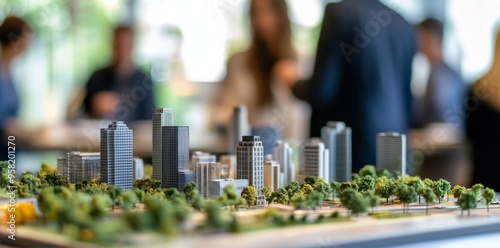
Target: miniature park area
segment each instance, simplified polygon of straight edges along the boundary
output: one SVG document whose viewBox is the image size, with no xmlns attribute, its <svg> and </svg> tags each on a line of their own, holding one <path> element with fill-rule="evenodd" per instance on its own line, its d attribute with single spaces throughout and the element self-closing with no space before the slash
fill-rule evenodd
<svg viewBox="0 0 500 248">
<path fill-rule="evenodd" d="M 341 242 L 343 238 L 353 240 L 372 234 L 391 233 L 409 221 L 435 219 L 436 224 L 462 222 L 472 219 L 496 220 L 500 213 L 495 191 L 477 183 L 470 188 L 450 184 L 445 178 L 436 181 L 397 173 L 405 170 L 404 156 L 406 148 L 405 136 L 392 133 L 380 134 L 377 141 L 377 167 L 367 164 L 357 173 L 350 173 L 350 148 L 346 149 L 345 144 L 350 144 L 350 129 L 342 123 L 328 123 L 324 129 L 321 141 L 310 141 L 301 146 L 299 173 L 295 173 L 289 147 L 284 143 L 274 143 L 273 157 L 264 159 L 264 146 L 258 136 L 248 136 L 244 107 L 237 107 L 232 122 L 232 148 L 236 147 L 229 165 L 215 162 L 215 155 L 205 162 L 200 156 L 209 154 L 195 153 L 189 163 L 189 128 L 173 126 L 171 109 L 159 109 L 153 116 L 153 152 L 152 165 L 137 164 L 132 155 L 132 132 L 121 122 L 114 122 L 107 128 L 101 129 L 101 154 L 70 152 L 67 158 L 59 158 L 57 168 L 46 163 L 35 173 L 27 171 L 16 176 L 14 159 L 0 163 L 0 232 L 6 239 L 6 244 L 15 246 L 18 241 L 30 246 L 87 247 L 105 246 L 118 247 L 154 246 L 189 247 L 227 247 L 235 242 L 268 247 L 309 247 L 313 241 L 322 246 L 323 242 L 309 238 L 322 233 L 329 237 L 324 242 Z M 396 166 L 381 166 L 381 164 L 396 164 Z"/>
</svg>

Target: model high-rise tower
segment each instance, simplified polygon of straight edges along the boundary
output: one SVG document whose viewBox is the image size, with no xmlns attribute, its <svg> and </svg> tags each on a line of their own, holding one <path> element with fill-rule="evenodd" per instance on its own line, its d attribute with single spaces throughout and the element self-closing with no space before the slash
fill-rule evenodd
<svg viewBox="0 0 500 248">
<path fill-rule="evenodd" d="M 346 182 L 351 180 L 352 168 L 352 156 L 351 149 L 352 151 L 351 138 L 351 129 L 346 126 L 344 122 L 328 122 L 326 126 L 321 129 L 322 142 L 325 144 L 325 148 L 329 150 L 329 176 L 330 180 L 334 180 L 340 182 Z"/>
<path fill-rule="evenodd" d="M 301 148 L 301 174 L 305 176 L 312 176 L 322 178 L 327 182 L 330 182 L 329 175 L 329 165 L 328 161 L 329 155 L 328 149 L 325 149 L 324 145 L 320 140 L 316 139 L 311 139 L 311 140 L 303 144 Z"/>
<path fill-rule="evenodd" d="M 276 161 L 271 160 L 273 159 L 266 159 L 264 163 L 264 186 L 270 186 L 272 191 L 276 191 L 277 190 L 281 187 L 280 176 L 280 164 Z"/>
<path fill-rule="evenodd" d="M 211 163 L 216 162 L 216 156 L 209 153 L 205 153 L 200 151 L 194 151 L 191 157 L 190 169 L 194 171 L 195 169 L 195 165 L 199 163 Z"/>
<path fill-rule="evenodd" d="M 101 182 L 106 183 L 109 185 L 114 185 L 123 189 L 132 189 L 133 179 L 133 139 L 132 132 L 123 121 L 112 122 L 107 128 L 101 128 L 101 156 L 100 160 L 101 166 L 101 170 L 100 174 Z"/>
<path fill-rule="evenodd" d="M 185 126 L 162 126 L 162 148 L 161 155 L 162 157 L 160 171 L 161 176 L 160 180 L 163 188 L 177 188 L 178 190 L 182 190 L 183 184 L 188 183 L 193 180 L 192 172 L 189 174 L 189 127 Z M 179 175 L 183 176 L 180 184 Z M 159 172 L 154 170 L 153 174 Z"/>
<path fill-rule="evenodd" d="M 200 162 L 193 165 L 195 169 L 194 172 L 196 186 L 197 184 L 198 191 L 205 199 L 208 198 L 208 182 L 212 180 L 219 179 L 227 179 L 223 176 L 228 174 L 228 165 L 215 162 Z"/>
<path fill-rule="evenodd" d="M 400 172 L 403 177 L 406 173 L 406 135 L 393 132 L 387 133 L 379 133 L 377 137 L 377 168 L 381 169 L 385 169 L 392 173 L 396 172 Z"/>
<path fill-rule="evenodd" d="M 248 115 L 246 106 L 241 105 L 234 108 L 233 115 L 231 119 L 231 136 L 230 149 L 229 147 L 230 154 L 236 154 L 236 148 L 239 142 L 243 136 L 247 136 L 251 134 L 251 130 L 248 121 Z"/>
<path fill-rule="evenodd" d="M 281 182 L 283 185 L 287 185 L 291 183 L 291 182 L 295 180 L 295 166 L 293 160 L 293 150 L 288 143 L 278 140 L 274 147 L 273 152 L 273 159 L 277 161 L 280 165 L 280 171 L 283 175 L 283 181 Z"/>
<path fill-rule="evenodd" d="M 263 165 L 264 161 L 263 146 L 259 136 L 243 136 L 242 141 L 239 142 L 237 148 L 237 179 L 248 179 L 250 187 L 252 185 L 256 187 L 257 194 L 261 194 L 260 193 L 263 186 Z"/>
<path fill-rule="evenodd" d="M 66 178 L 68 182 L 73 183 L 80 182 L 84 180 L 90 181 L 95 178 L 100 178 L 100 153 L 83 153 L 76 151 L 68 152 L 66 157 L 61 157 L 57 159 L 57 169 L 58 173 Z"/>
<path fill-rule="evenodd" d="M 165 108 L 159 108 L 154 112 L 152 117 L 153 127 L 153 134 L 152 138 L 153 142 L 153 149 L 152 160 L 153 170 L 152 179 L 161 181 L 162 177 L 162 144 L 163 146 L 162 139 L 162 127 L 167 126 L 173 126 L 173 113 L 171 109 Z"/>
</svg>

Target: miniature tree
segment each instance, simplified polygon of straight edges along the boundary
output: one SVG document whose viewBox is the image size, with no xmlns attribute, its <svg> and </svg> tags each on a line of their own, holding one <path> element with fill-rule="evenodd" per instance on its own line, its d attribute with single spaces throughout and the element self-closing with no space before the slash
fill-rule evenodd
<svg viewBox="0 0 500 248">
<path fill-rule="evenodd" d="M 134 188 L 133 190 L 135 193 L 139 201 L 139 202 L 143 203 L 145 199 L 145 194 L 144 190 L 142 190 L 138 188 Z M 108 193 L 109 191 L 109 186 L 108 188 Z"/>
<path fill-rule="evenodd" d="M 360 178 L 358 186 L 359 186 L 359 190 L 360 192 L 364 192 L 370 190 L 374 190 L 375 182 L 375 178 L 370 175 L 366 175 Z"/>
<path fill-rule="evenodd" d="M 312 185 L 314 190 L 323 194 L 323 198 L 325 199 L 329 197 L 330 195 L 330 188 L 329 184 L 328 184 L 323 180 L 325 179 L 319 178 L 317 182 L 313 185 Z"/>
<path fill-rule="evenodd" d="M 487 208 L 487 212 L 489 212 L 489 206 L 496 194 L 494 190 L 489 188 L 485 188 L 485 189 L 482 195 L 485 200 L 485 201 Z"/>
<path fill-rule="evenodd" d="M 342 206 L 347 207 L 349 202 L 357 193 L 357 191 L 353 189 L 345 189 L 340 195 L 340 199 Z"/>
<path fill-rule="evenodd" d="M 314 210 L 316 210 L 316 207 L 321 207 L 322 202 L 324 198 L 324 194 L 320 192 L 316 191 L 312 191 L 311 193 L 307 195 L 307 202 L 310 207 Z"/>
<path fill-rule="evenodd" d="M 301 209 L 306 209 L 308 206 L 308 202 L 306 196 L 303 195 L 299 195 L 294 198 L 292 202 L 296 210 Z"/>
<path fill-rule="evenodd" d="M 113 203 L 110 197 L 106 195 L 102 194 L 96 194 L 92 196 L 91 208 L 90 213 L 93 219 L 101 219 L 109 215 L 109 207 L 114 204 Z"/>
<path fill-rule="evenodd" d="M 219 197 L 219 202 L 224 206 L 228 205 L 232 207 L 234 210 L 234 206 L 238 203 L 239 197 L 239 196 L 234 185 L 235 184 L 227 184 L 223 189 L 223 193 L 221 197 Z"/>
<path fill-rule="evenodd" d="M 467 189 L 466 188 L 462 186 L 457 185 L 453 187 L 452 192 L 453 197 L 458 200 L 458 199 L 461 195 L 463 193 L 467 191 Z"/>
<path fill-rule="evenodd" d="M 425 187 L 425 186 L 422 180 L 417 176 L 413 177 L 407 177 L 407 182 L 408 186 L 412 186 L 415 190 L 417 193 L 418 202 L 420 205 L 421 201 L 421 197 L 420 193 L 419 193 L 421 189 Z"/>
<path fill-rule="evenodd" d="M 184 185 L 182 190 L 186 197 L 186 200 L 191 200 L 192 198 L 190 197 L 193 197 L 198 194 L 197 193 L 197 187 L 195 182 L 191 182 Z M 196 194 L 193 194 L 194 191 Z"/>
<path fill-rule="evenodd" d="M 205 207 L 206 203 L 202 196 L 198 194 L 195 197 L 191 198 L 191 204 L 194 209 L 198 211 L 200 211 Z"/>
<path fill-rule="evenodd" d="M 435 201 L 436 197 L 433 190 L 430 188 L 426 187 L 419 189 L 419 194 L 423 197 L 426 203 L 426 216 L 428 213 L 428 209 L 429 203 L 431 203 Z"/>
<path fill-rule="evenodd" d="M 341 194 L 344 190 L 348 189 L 352 189 L 356 191 L 358 191 L 358 185 L 354 182 L 342 182 L 340 186 L 339 193 Z"/>
<path fill-rule="evenodd" d="M 273 201 L 278 203 L 285 204 L 289 204 L 293 199 L 289 199 L 290 191 L 285 190 L 284 188 L 281 188 L 276 191 L 272 192 L 271 197 Z M 299 194 L 294 194 L 294 199 L 297 195 Z"/>
<path fill-rule="evenodd" d="M 205 205 L 206 219 L 206 225 L 213 228 L 220 229 L 225 227 L 225 223 L 221 215 L 221 210 L 219 206 L 214 202 L 207 202 L 206 207 Z"/>
<path fill-rule="evenodd" d="M 385 177 L 389 179 L 392 179 L 393 177 L 392 173 L 385 169 L 378 169 L 377 172 L 377 178 L 381 177 Z"/>
<path fill-rule="evenodd" d="M 21 177 L 20 182 L 26 186 L 26 190 L 27 192 L 30 196 L 33 195 L 38 194 L 39 190 L 41 186 L 41 182 L 40 179 L 35 177 L 30 171 L 27 171 L 23 173 Z"/>
<path fill-rule="evenodd" d="M 304 179 L 304 183 L 307 184 L 312 185 L 316 184 L 316 183 L 318 180 L 318 178 L 313 176 L 306 176 Z"/>
<path fill-rule="evenodd" d="M 376 167 L 372 165 L 365 165 L 364 167 L 359 170 L 359 173 L 360 177 L 371 176 L 375 181 L 378 176 L 377 175 Z"/>
<path fill-rule="evenodd" d="M 396 191 L 396 186 L 393 180 L 386 178 L 388 177 L 383 176 L 378 178 L 375 184 L 374 190 L 375 194 L 381 197 L 386 198 L 386 203 L 390 202 L 389 201 L 389 199 Z"/>
<path fill-rule="evenodd" d="M 270 186 L 266 186 L 261 189 L 261 192 L 263 196 L 264 196 L 267 203 L 269 206 L 272 203 L 273 199 L 272 194 L 272 190 Z"/>
<path fill-rule="evenodd" d="M 287 195 L 287 203 L 289 206 L 290 201 L 298 194 L 301 192 L 300 184 L 296 181 L 292 181 L 291 183 L 285 186 L 284 190 L 286 191 Z"/>
<path fill-rule="evenodd" d="M 114 208 L 118 201 L 122 192 L 122 189 L 117 187 L 113 185 L 109 185 L 107 189 L 107 193 L 110 198 L 112 202 L 112 208 L 114 211 Z"/>
<path fill-rule="evenodd" d="M 433 188 L 434 192 L 438 198 L 438 202 L 439 204 L 441 203 L 441 199 L 450 191 L 451 185 L 447 180 L 441 178 L 437 181 L 433 183 Z"/>
<path fill-rule="evenodd" d="M 50 173 L 54 173 L 56 172 L 56 168 L 52 166 L 47 163 L 43 162 L 45 163 L 42 163 L 40 168 L 37 172 L 37 176 L 41 181 L 42 184 L 44 184 L 46 183 L 45 178 L 46 174 Z"/>
<path fill-rule="evenodd" d="M 9 177 L 9 167 L 8 169 L 9 162 L 7 161 L 0 161 L 0 188 L 4 188 L 8 186 L 10 182 Z"/>
<path fill-rule="evenodd" d="M 121 199 L 123 203 L 123 209 L 127 212 L 130 207 L 131 206 L 135 204 L 139 201 L 136 195 L 133 191 L 127 190 L 121 194 Z"/>
<path fill-rule="evenodd" d="M 378 206 L 380 204 L 380 200 L 378 196 L 371 190 L 366 190 L 368 191 L 363 192 L 363 196 L 364 196 L 367 202 L 369 207 L 371 208 L 373 214 L 374 211 L 374 208 Z"/>
<path fill-rule="evenodd" d="M 417 194 L 414 188 L 406 185 L 404 184 L 399 184 L 396 193 L 396 195 L 403 204 L 403 213 L 405 213 L 405 206 L 407 210 L 406 213 L 409 213 L 409 204 L 415 202 L 417 197 Z"/>
<path fill-rule="evenodd" d="M 56 172 L 46 173 L 44 179 L 46 183 L 50 186 L 66 186 L 67 183 L 66 178 Z"/>
<path fill-rule="evenodd" d="M 475 193 L 472 191 L 468 191 L 463 193 L 462 193 L 460 197 L 457 202 L 457 204 L 461 209 L 461 215 L 463 215 L 463 210 L 467 210 L 468 212 L 468 217 L 470 214 L 470 209 L 475 208 L 476 208 L 477 205 L 476 200 L 477 199 Z"/>
<path fill-rule="evenodd" d="M 253 205 L 255 205 L 257 193 L 255 187 L 256 186 L 250 185 L 252 186 L 248 186 L 244 187 L 241 193 L 241 197 L 246 200 L 248 206 Z"/>
<path fill-rule="evenodd" d="M 348 202 L 347 207 L 347 208 L 351 210 L 351 213 L 356 215 L 356 216 L 362 213 L 366 213 L 368 211 L 368 207 L 369 205 L 367 199 L 357 192 L 355 192 L 352 196 Z"/>
<path fill-rule="evenodd" d="M 332 199 L 335 197 L 336 194 L 337 196 L 339 193 L 341 183 L 340 183 L 336 181 L 331 181 L 330 184 L 330 188 L 332 196 L 333 194 Z"/>
<path fill-rule="evenodd" d="M 481 197 L 481 192 L 484 188 L 485 187 L 481 184 L 480 183 L 473 185 L 471 188 L 471 189 L 473 193 L 476 198 L 476 201 L 479 201 Z"/>
<path fill-rule="evenodd" d="M 314 189 L 310 184 L 305 183 L 305 184 L 302 185 L 301 190 L 302 194 L 306 196 L 310 194 Z"/>
</svg>

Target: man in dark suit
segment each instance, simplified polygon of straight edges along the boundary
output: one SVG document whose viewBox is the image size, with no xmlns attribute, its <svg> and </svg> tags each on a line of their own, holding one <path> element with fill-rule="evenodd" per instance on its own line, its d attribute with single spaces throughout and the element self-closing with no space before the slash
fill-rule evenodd
<svg viewBox="0 0 500 248">
<path fill-rule="evenodd" d="M 320 130 L 329 121 L 343 121 L 352 128 L 353 158 L 353 171 L 358 171 L 364 164 L 376 164 L 376 135 L 380 132 L 392 132 L 407 133 L 411 118 L 411 65 L 416 49 L 416 41 L 415 28 L 390 8 L 375 0 L 345 0 L 339 3 L 329 4 L 326 8 L 318 46 L 313 76 L 310 80 L 297 83 L 293 89 L 296 96 L 310 103 L 313 110 L 311 122 L 311 136 L 320 136 Z"/>
</svg>

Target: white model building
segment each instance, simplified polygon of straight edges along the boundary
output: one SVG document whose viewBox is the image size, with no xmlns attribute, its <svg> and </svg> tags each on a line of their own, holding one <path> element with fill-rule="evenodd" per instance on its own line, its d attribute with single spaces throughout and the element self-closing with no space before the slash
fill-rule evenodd
<svg viewBox="0 0 500 248">
<path fill-rule="evenodd" d="M 144 163 L 142 159 L 140 158 L 133 158 L 133 179 L 134 181 L 138 179 L 142 179 L 144 176 Z"/>
<path fill-rule="evenodd" d="M 153 113 L 152 120 L 153 129 L 152 138 L 153 143 L 152 158 L 152 163 L 153 169 L 152 178 L 155 180 L 162 181 L 162 146 L 163 144 L 162 139 L 163 135 L 162 134 L 162 127 L 167 126 L 173 126 L 173 113 L 171 109 L 165 108 L 159 108 Z"/>
<path fill-rule="evenodd" d="M 329 165 L 328 160 L 329 156 L 328 149 L 326 149 L 323 143 L 318 139 L 312 139 L 301 146 L 301 175 L 308 176 L 312 176 L 322 178 L 327 182 L 330 182 L 329 175 Z"/>
<path fill-rule="evenodd" d="M 396 172 L 400 172 L 403 177 L 405 176 L 406 172 L 406 135 L 393 132 L 389 132 L 387 133 L 379 133 L 377 137 L 377 165 L 376 163 L 378 169 L 385 169 L 392 173 Z"/>
<path fill-rule="evenodd" d="M 239 142 L 237 148 L 237 179 L 248 179 L 248 184 L 254 186 L 259 195 L 263 186 L 263 168 L 264 158 L 262 142 L 258 136 L 243 136 L 242 141 Z"/>
<path fill-rule="evenodd" d="M 209 163 L 216 162 L 216 156 L 209 153 L 205 153 L 200 151 L 194 151 L 191 157 L 190 170 L 193 170 L 194 172 L 194 165 L 198 163 Z"/>
<path fill-rule="evenodd" d="M 82 153 L 78 151 L 74 151 L 67 153 L 66 157 L 61 157 L 57 158 L 57 172 L 62 175 L 66 178 L 68 182 L 73 183 L 80 182 L 84 180 L 90 181 L 95 178 L 100 178 L 100 153 Z"/>
<path fill-rule="evenodd" d="M 232 155 L 236 154 L 236 148 L 239 142 L 243 136 L 249 136 L 251 133 L 250 125 L 248 121 L 248 116 L 247 109 L 245 105 L 241 105 L 234 108 L 233 117 L 232 115 L 230 129 L 231 133 L 230 137 L 231 137 L 229 150 Z"/>
<path fill-rule="evenodd" d="M 280 174 L 281 176 L 280 169 L 280 164 L 276 161 L 271 160 L 273 159 L 266 159 L 264 163 L 264 185 L 265 187 L 270 186 L 272 191 L 275 191 L 282 187 L 280 180 Z"/>
<path fill-rule="evenodd" d="M 101 128 L 101 149 L 100 157 L 101 169 L 100 176 L 101 182 L 124 189 L 132 189 L 133 179 L 133 139 L 132 132 L 123 121 L 112 122 L 107 128 Z"/>
<path fill-rule="evenodd" d="M 235 178 L 237 177 L 236 172 L 237 163 L 237 159 L 236 155 L 222 155 L 219 160 L 220 163 L 228 166 L 228 174 L 223 176 L 225 176 L 225 178 Z"/>
<path fill-rule="evenodd" d="M 325 148 L 329 150 L 329 180 L 340 182 L 346 182 L 351 180 L 352 168 L 352 158 L 351 129 L 343 122 L 328 122 L 326 126 L 321 129 L 322 142 L 325 144 Z"/>
<path fill-rule="evenodd" d="M 221 179 L 225 179 L 224 175 L 227 175 L 228 165 L 215 162 L 210 162 L 206 163 L 202 162 L 194 164 L 195 171 L 194 169 L 195 182 L 197 186 L 198 191 L 204 198 L 208 198 L 208 182 L 212 180 Z"/>
<path fill-rule="evenodd" d="M 208 182 L 208 198 L 214 199 L 215 198 L 222 195 L 224 187 L 230 184 L 234 184 L 235 187 L 238 195 L 241 195 L 241 193 L 245 187 L 249 185 L 249 180 L 245 179 L 236 179 L 238 180 L 230 179 L 215 179 L 217 180 L 212 180 Z"/>
<path fill-rule="evenodd" d="M 280 171 L 283 176 L 283 180 L 281 181 L 282 185 L 287 185 L 291 183 L 291 182 L 295 180 L 295 165 L 293 161 L 293 150 L 288 143 L 278 140 L 274 147 L 273 152 L 273 159 L 279 163 L 280 167 Z"/>
</svg>

